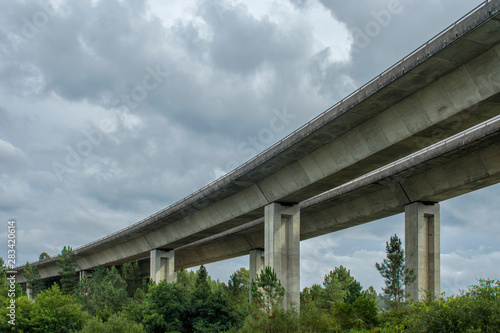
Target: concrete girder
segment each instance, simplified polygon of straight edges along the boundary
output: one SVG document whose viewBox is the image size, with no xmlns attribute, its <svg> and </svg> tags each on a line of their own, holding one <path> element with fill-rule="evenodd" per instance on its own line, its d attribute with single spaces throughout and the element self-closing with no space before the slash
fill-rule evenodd
<svg viewBox="0 0 500 333">
<path fill-rule="evenodd" d="M 401 165 L 397 165 L 382 172 L 334 190 L 300 204 L 301 216 L 301 241 L 404 212 L 406 206 L 417 201 L 438 202 L 481 188 L 500 182 L 500 130 L 497 123 L 488 126 L 485 130 L 452 142 Z M 179 250 L 179 256 L 184 268 L 244 255 L 253 248 L 263 247 L 264 229 L 263 220 L 259 223 L 249 223 L 247 229 L 243 226 L 212 239 L 217 239 L 217 244 L 208 239 Z M 205 255 L 193 262 L 189 253 L 205 253 L 205 247 L 212 247 L 211 257 Z M 250 245 L 240 240 L 249 238 L 261 240 Z M 226 244 L 223 251 L 216 251 L 218 244 Z M 477 171 L 471 170 L 470 165 L 481 164 Z M 457 167 L 468 172 L 449 172 Z"/>
</svg>

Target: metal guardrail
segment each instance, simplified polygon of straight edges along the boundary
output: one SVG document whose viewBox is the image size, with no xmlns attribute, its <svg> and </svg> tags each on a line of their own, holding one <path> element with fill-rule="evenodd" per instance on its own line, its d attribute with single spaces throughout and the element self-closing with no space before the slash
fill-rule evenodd
<svg viewBox="0 0 500 333">
<path fill-rule="evenodd" d="M 246 166 L 259 158 L 291 137 L 317 120 L 335 108 L 341 105 L 347 100 L 401 64 L 410 57 L 417 53 L 446 32 L 468 17 L 478 9 L 488 4 L 492 0 L 488 0 L 481 3 L 456 21 L 445 28 L 430 39 L 418 47 L 400 60 L 366 83 L 318 115 L 265 150 L 221 177 L 211 182 L 195 192 L 183 198 L 163 209 L 129 226 L 74 249 L 75 253 L 87 247 L 106 239 L 110 238 L 133 228 L 141 224 L 187 200 L 197 195 L 218 182 L 229 177 Z M 349 184 L 364 177 L 367 177 L 376 171 L 370 173 L 344 184 L 345 185 Z M 396 163 L 401 163 L 402 159 L 382 168 L 393 166 Z M 422 150 L 407 157 L 410 158 L 415 154 L 424 152 Z M 58 255 L 50 258 L 57 258 Z M 39 261 L 34 261 L 34 263 Z M 459 134 L 466 135 L 461 133 Z M 383 171 L 378 169 L 376 170 Z"/>
</svg>

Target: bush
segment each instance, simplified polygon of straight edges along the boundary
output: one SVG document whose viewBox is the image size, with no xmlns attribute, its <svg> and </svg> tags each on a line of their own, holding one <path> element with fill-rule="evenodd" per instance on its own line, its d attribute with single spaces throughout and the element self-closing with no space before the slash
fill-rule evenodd
<svg viewBox="0 0 500 333">
<path fill-rule="evenodd" d="M 481 280 L 478 286 L 470 286 L 468 292 L 460 296 L 454 296 L 421 302 L 415 304 L 383 315 L 385 326 L 407 332 L 500 332 L 500 281 Z"/>
<path fill-rule="evenodd" d="M 0 331 L 5 332 L 31 332 L 35 333 L 40 332 L 62 333 L 73 332 L 81 329 L 87 318 L 86 314 L 76 302 L 72 295 L 63 295 L 57 285 L 53 285 L 50 289 L 40 292 L 34 303 L 24 296 L 16 299 L 16 326 L 9 325 L 6 320 L 7 318 L 5 311 L 6 307 L 2 306 L 0 312 L 2 316 L 0 320 Z"/>
<path fill-rule="evenodd" d="M 93 333 L 97 332 L 102 333 L 146 333 L 142 325 L 130 321 L 125 317 L 115 314 L 110 316 L 107 322 L 103 322 L 100 318 L 95 317 L 89 320 L 85 325 L 81 332 L 82 333 Z"/>
</svg>

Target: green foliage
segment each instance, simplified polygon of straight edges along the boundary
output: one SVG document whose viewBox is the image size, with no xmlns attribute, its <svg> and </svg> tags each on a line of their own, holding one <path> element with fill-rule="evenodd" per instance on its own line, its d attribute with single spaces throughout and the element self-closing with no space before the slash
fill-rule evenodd
<svg viewBox="0 0 500 333">
<path fill-rule="evenodd" d="M 125 281 L 127 286 L 126 288 L 128 297 L 133 297 L 138 289 L 147 290 L 147 283 L 146 278 L 140 275 L 139 265 L 137 261 L 131 263 L 126 263 L 121 266 L 122 276 Z"/>
<path fill-rule="evenodd" d="M 389 329 L 403 331 L 412 333 L 427 332 L 500 332 L 500 281 L 486 280 L 480 280 L 479 285 L 469 287 L 468 292 L 460 296 L 453 296 L 446 298 L 441 298 L 433 300 L 429 299 L 424 302 L 419 302 L 410 306 L 406 306 L 396 309 L 384 314 L 381 318 L 385 325 Z"/>
<path fill-rule="evenodd" d="M 27 283 L 27 287 L 30 291 L 31 296 L 32 298 L 36 298 L 39 293 L 45 288 L 45 283 L 41 280 L 40 275 L 38 271 L 38 267 L 34 266 L 32 266 L 27 262 L 23 270 L 23 275 L 25 278 Z"/>
<path fill-rule="evenodd" d="M 146 299 L 140 309 L 143 315 L 141 321 L 148 332 L 178 332 L 183 331 L 183 324 L 185 316 L 189 303 L 189 295 L 185 287 L 177 283 L 169 283 L 163 281 L 155 285 L 151 285 L 147 294 Z"/>
<path fill-rule="evenodd" d="M 1 305 L 0 312 L 0 332 L 33 332 L 31 323 L 35 313 L 35 303 L 29 300 L 27 296 L 23 296 L 15 298 L 15 318 L 9 318 L 10 310 L 6 307 L 10 306 L 10 298 L 3 298 L 0 304 Z M 13 319 L 14 319 L 15 326 L 13 326 L 8 322 Z"/>
<path fill-rule="evenodd" d="M 82 333 L 97 333 L 95 332 L 104 333 L 145 333 L 144 327 L 140 324 L 135 323 L 122 316 L 116 315 L 118 314 L 114 314 L 109 317 L 108 321 L 104 322 L 99 318 L 95 317 L 89 320 L 85 325 L 81 332 Z"/>
<path fill-rule="evenodd" d="M 190 293 L 194 290 L 196 283 L 197 276 L 196 272 L 192 271 L 188 271 L 184 269 L 180 269 L 182 270 L 177 271 L 177 277 L 176 279 L 177 283 L 185 287 L 188 292 Z"/>
<path fill-rule="evenodd" d="M 242 267 L 236 271 L 231 275 L 229 280 L 227 286 L 228 287 L 224 286 L 224 293 L 232 305 L 236 307 L 247 302 L 248 302 L 249 292 L 249 272 L 246 268 Z"/>
<path fill-rule="evenodd" d="M 319 293 L 320 305 L 325 308 L 328 312 L 332 312 L 337 304 L 345 302 L 352 304 L 357 298 L 361 296 L 361 292 L 362 288 L 359 282 L 350 275 L 350 271 L 341 265 L 330 272 L 325 276 L 323 284 L 324 288 L 323 292 Z"/>
<path fill-rule="evenodd" d="M 231 275 L 227 285 L 223 285 L 223 294 L 227 301 L 228 308 L 233 309 L 235 314 L 238 318 L 238 322 L 243 322 L 244 318 L 248 315 L 249 299 L 249 271 L 245 268 L 242 267 L 236 271 Z"/>
<path fill-rule="evenodd" d="M 253 332 L 292 332 L 290 333 L 301 332 L 299 315 L 297 310 L 293 308 L 287 311 L 280 307 L 276 307 L 273 311 L 273 315 L 271 316 L 263 315 L 265 316 L 250 316 L 246 319 L 242 328 L 238 332 L 250 333 Z"/>
<path fill-rule="evenodd" d="M 57 264 L 61 269 L 58 273 L 61 277 L 61 289 L 64 294 L 72 294 L 78 282 L 76 271 L 76 263 L 73 258 L 73 252 L 71 246 L 64 246 L 59 257 Z"/>
<path fill-rule="evenodd" d="M 110 269 L 106 269 L 99 265 L 93 272 L 91 280 L 84 276 L 76 289 L 75 293 L 76 297 L 82 305 L 85 311 L 104 320 L 113 314 L 121 310 L 129 301 L 127 294 L 127 284 L 121 277 L 115 266 Z"/>
<path fill-rule="evenodd" d="M 7 268 L 3 259 L 3 258 L 0 257 L 0 301 L 3 297 L 7 297 L 8 291 L 7 272 Z"/>
<path fill-rule="evenodd" d="M 352 304 L 346 302 L 337 304 L 333 312 L 333 316 L 344 330 L 351 329 L 369 329 L 377 325 L 378 321 L 377 317 L 378 313 L 378 308 L 376 304 L 372 299 L 359 296 Z"/>
<path fill-rule="evenodd" d="M 301 302 L 300 315 L 300 325 L 303 329 L 307 329 L 307 332 L 340 332 L 340 325 L 333 316 L 319 307 L 315 300 Z"/>
<path fill-rule="evenodd" d="M 272 310 L 278 308 L 283 308 L 283 302 L 285 290 L 274 271 L 271 267 L 265 267 L 259 276 L 258 275 L 255 281 L 252 281 L 251 292 L 252 300 L 252 304 L 266 313 L 268 317 L 276 317 L 276 314 Z"/>
<path fill-rule="evenodd" d="M 66 295 L 62 294 L 58 286 L 54 284 L 51 288 L 40 293 L 35 302 L 35 315 L 32 321 L 32 325 L 39 329 L 32 332 L 67 332 L 80 329 L 85 321 L 86 317 L 79 304 L 76 303 L 74 297 L 71 295 Z"/>
<path fill-rule="evenodd" d="M 240 332 L 299 332 L 300 322 L 299 316 L 297 311 L 294 307 L 286 312 L 283 307 L 283 302 L 285 290 L 278 279 L 276 274 L 271 267 L 265 267 L 252 284 L 251 288 L 252 302 L 250 306 L 250 314 L 246 319 Z"/>
<path fill-rule="evenodd" d="M 42 252 L 39 256 L 39 261 L 40 261 L 50 258 L 50 255 L 48 253 L 44 252 Z"/>
<path fill-rule="evenodd" d="M 405 299 L 404 286 L 414 281 L 415 278 L 413 272 L 405 268 L 405 255 L 402 246 L 402 242 L 396 234 L 390 238 L 390 242 L 386 242 L 386 251 L 387 257 L 383 260 L 382 264 L 376 263 L 375 266 L 385 280 L 385 288 L 383 288 L 384 295 L 387 303 L 391 308 L 400 306 Z"/>
<path fill-rule="evenodd" d="M 222 290 L 217 290 L 213 292 L 210 286 L 210 280 L 207 272 L 204 266 L 201 266 L 197 273 L 196 285 L 191 297 L 189 313 L 189 317 L 187 321 L 186 326 L 192 325 L 193 332 L 213 332 L 224 331 L 228 329 L 233 325 L 237 323 L 237 317 L 235 312 L 229 309 L 226 298 L 223 297 Z"/>
<path fill-rule="evenodd" d="M 42 332 L 64 333 L 74 331 L 81 329 L 87 318 L 86 314 L 76 302 L 72 295 L 66 295 L 62 294 L 58 286 L 54 285 L 49 289 L 41 292 L 33 303 L 26 297 L 20 297 L 16 299 L 16 326 L 12 326 L 5 321 L 6 315 L 6 303 L 2 304 L 0 311 L 1 318 L 0 321 L 0 332 L 31 332 L 35 333 Z"/>
</svg>

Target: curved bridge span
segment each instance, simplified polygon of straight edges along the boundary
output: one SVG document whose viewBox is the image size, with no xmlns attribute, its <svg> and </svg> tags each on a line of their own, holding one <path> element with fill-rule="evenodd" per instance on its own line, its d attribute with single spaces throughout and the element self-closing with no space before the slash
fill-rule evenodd
<svg viewBox="0 0 500 333">
<path fill-rule="evenodd" d="M 176 269 L 250 253 L 250 266 L 253 277 L 263 265 L 273 267 L 286 289 L 285 306 L 299 302 L 299 241 L 405 211 L 407 263 L 418 273 L 415 285 L 410 287 L 411 294 L 418 299 L 420 287 L 439 294 L 439 201 L 497 183 L 500 164 L 498 122 L 492 121 L 478 129 L 418 155 L 403 163 L 390 165 L 396 161 L 444 139 L 500 115 L 500 0 L 485 3 L 379 76 L 258 156 L 216 181 L 169 207 L 125 229 L 74 250 L 76 261 L 81 272 L 88 271 L 99 265 L 116 265 L 149 257 L 152 280 L 174 280 Z M 56 257 L 32 264 L 38 266 L 42 279 L 57 276 Z M 433 239 L 423 251 L 420 242 L 431 234 Z M 25 282 L 19 266 L 18 282 Z M 384 165 L 384 170 L 369 174 Z"/>
</svg>

